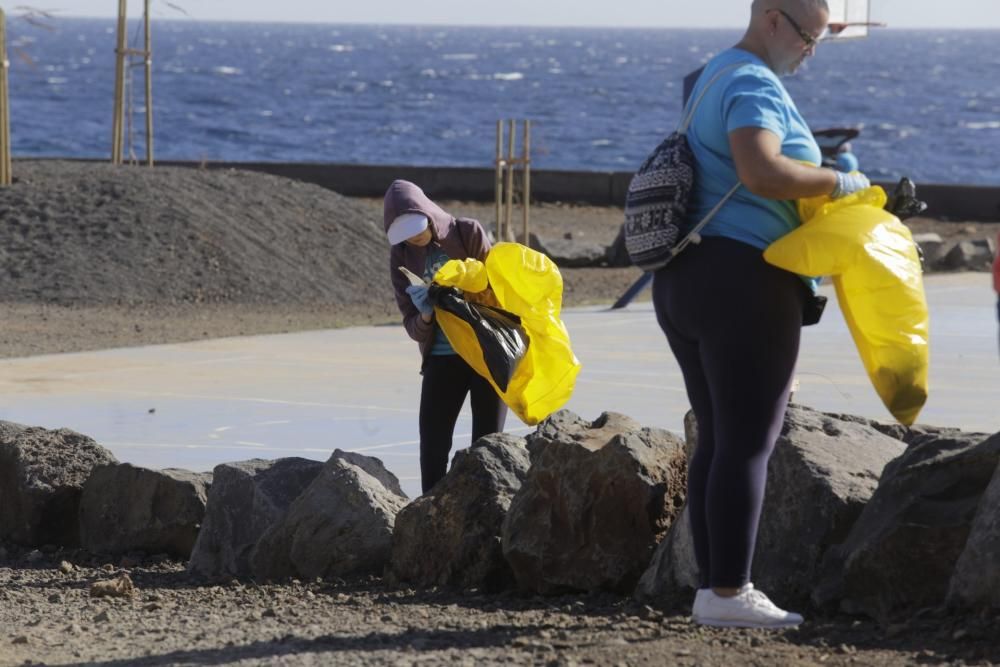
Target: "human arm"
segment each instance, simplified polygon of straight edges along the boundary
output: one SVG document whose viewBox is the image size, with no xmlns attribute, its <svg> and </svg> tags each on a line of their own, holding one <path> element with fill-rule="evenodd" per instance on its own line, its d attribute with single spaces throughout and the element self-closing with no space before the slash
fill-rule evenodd
<svg viewBox="0 0 1000 667">
<path fill-rule="evenodd" d="M 432 316 L 422 315 L 405 289 L 411 284 L 406 276 L 398 268 L 404 265 L 404 251 L 402 247 L 394 247 L 390 256 L 390 275 L 397 306 L 403 317 L 403 324 L 409 336 L 414 340 L 421 343 L 429 341 L 433 335 Z"/>
<path fill-rule="evenodd" d="M 791 133 L 793 142 L 805 128 L 784 88 L 773 75 L 748 68 L 737 75 L 727 88 L 723 103 L 723 124 L 726 129 L 728 146 L 739 180 L 751 193 L 769 199 L 790 200 L 827 195 L 840 197 L 868 186 L 867 178 L 857 173 L 849 175 L 804 163 L 783 154 L 783 145 Z"/>
<path fill-rule="evenodd" d="M 789 200 L 831 194 L 837 186 L 838 178 L 835 170 L 803 164 L 781 154 L 781 138 L 770 130 L 757 127 L 741 127 L 728 133 L 730 147 L 739 180 L 753 194 L 770 199 Z"/>
</svg>

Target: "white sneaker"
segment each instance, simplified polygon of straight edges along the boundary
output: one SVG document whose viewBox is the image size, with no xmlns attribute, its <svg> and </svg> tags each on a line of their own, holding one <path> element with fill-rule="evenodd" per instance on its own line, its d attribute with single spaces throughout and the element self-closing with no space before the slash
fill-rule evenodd
<svg viewBox="0 0 1000 667">
<path fill-rule="evenodd" d="M 717 627 L 769 628 L 786 628 L 796 626 L 803 622 L 803 616 L 780 609 L 762 592 L 754 589 L 753 585 L 749 583 L 743 586 L 735 596 L 725 597 L 717 595 L 710 589 L 699 589 L 696 594 L 691 618 L 699 624 Z"/>
</svg>

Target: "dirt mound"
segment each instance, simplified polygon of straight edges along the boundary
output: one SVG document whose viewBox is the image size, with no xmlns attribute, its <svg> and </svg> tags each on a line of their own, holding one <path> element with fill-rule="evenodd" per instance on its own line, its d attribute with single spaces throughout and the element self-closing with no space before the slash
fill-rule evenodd
<svg viewBox="0 0 1000 667">
<path fill-rule="evenodd" d="M 359 305 L 368 302 L 391 303 L 391 292 L 385 270 L 388 250 L 380 220 L 357 202 L 320 187 L 259 173 L 162 167 L 117 167 L 104 163 L 41 161 L 16 164 L 14 185 L 0 190 L 0 301 L 66 305 L 283 304 Z"/>
</svg>

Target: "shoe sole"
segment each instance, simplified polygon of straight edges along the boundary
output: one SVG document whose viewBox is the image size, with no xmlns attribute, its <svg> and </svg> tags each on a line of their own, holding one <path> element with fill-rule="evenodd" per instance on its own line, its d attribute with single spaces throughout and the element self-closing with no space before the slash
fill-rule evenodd
<svg viewBox="0 0 1000 667">
<path fill-rule="evenodd" d="M 794 622 L 778 622 L 769 624 L 765 624 L 737 621 L 726 621 L 710 619 L 700 619 L 696 617 L 691 617 L 695 623 L 712 627 L 722 627 L 727 628 L 732 627 L 754 629 L 787 629 L 796 627 L 802 623 L 802 621 Z"/>
</svg>

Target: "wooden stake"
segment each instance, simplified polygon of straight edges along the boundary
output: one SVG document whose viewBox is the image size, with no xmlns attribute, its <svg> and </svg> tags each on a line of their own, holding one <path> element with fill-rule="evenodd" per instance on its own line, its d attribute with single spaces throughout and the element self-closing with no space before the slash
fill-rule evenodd
<svg viewBox="0 0 1000 667">
<path fill-rule="evenodd" d="M 523 178 L 523 236 L 522 243 L 529 246 L 529 219 L 530 197 L 530 120 L 525 119 L 523 126 L 522 150 Z"/>
<path fill-rule="evenodd" d="M 115 53 L 116 59 L 115 74 L 112 151 L 111 162 L 115 164 L 121 164 L 122 160 L 124 85 L 126 49 L 126 16 L 127 0 L 119 0 L 118 9 L 117 35 Z"/>
<path fill-rule="evenodd" d="M 504 229 L 505 235 L 501 240 L 508 241 L 513 241 L 512 226 L 513 190 L 513 167 L 515 159 L 515 141 L 516 129 L 515 120 L 511 119 L 509 122 L 508 152 L 506 180 L 506 205 Z"/>
<path fill-rule="evenodd" d="M 6 45 L 6 32 L 5 13 L 0 7 L 0 186 L 11 185 L 12 179 L 10 137 L 9 88 L 9 82 L 8 78 L 9 68 Z"/>
<path fill-rule="evenodd" d="M 503 213 L 502 209 L 503 195 L 504 162 L 502 153 L 503 137 L 503 120 L 498 120 L 496 129 L 495 174 L 495 228 L 496 238 L 498 241 L 503 239 L 502 231 L 503 225 Z"/>
<path fill-rule="evenodd" d="M 145 62 L 144 60 L 146 127 L 146 150 L 147 166 L 152 167 L 154 163 L 153 154 L 153 113 L 151 71 L 152 66 L 150 18 L 150 0 L 145 0 L 144 13 L 144 40 Z"/>
</svg>

